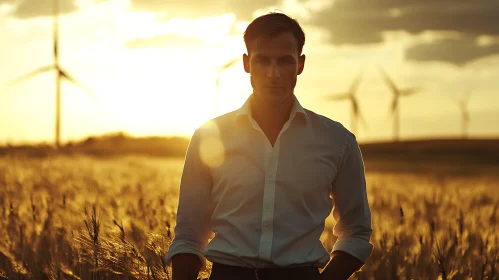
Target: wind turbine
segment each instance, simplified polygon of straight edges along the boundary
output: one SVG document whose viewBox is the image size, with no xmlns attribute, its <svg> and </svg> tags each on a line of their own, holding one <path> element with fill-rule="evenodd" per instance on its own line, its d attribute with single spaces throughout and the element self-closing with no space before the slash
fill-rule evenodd
<svg viewBox="0 0 499 280">
<path fill-rule="evenodd" d="M 55 129 L 55 145 L 58 150 L 60 147 L 60 140 L 61 118 L 61 83 L 63 78 L 64 78 L 78 86 L 91 95 L 95 96 L 95 94 L 89 89 L 79 82 L 65 70 L 60 66 L 59 57 L 59 37 L 58 31 L 59 22 L 58 24 L 59 12 L 59 0 L 53 0 L 53 42 L 54 64 L 41 67 L 35 70 L 10 81 L 7 85 L 11 86 L 17 83 L 24 81 L 37 75 L 55 70 L 57 72 L 56 81 L 56 106 Z"/>
<path fill-rule="evenodd" d="M 365 119 L 360 112 L 358 102 L 356 97 L 356 93 L 361 82 L 362 76 L 363 78 L 364 71 L 360 71 L 352 82 L 348 91 L 346 92 L 338 93 L 325 97 L 325 100 L 330 101 L 343 101 L 348 100 L 351 104 L 351 117 L 350 119 L 351 123 L 351 127 L 353 134 L 357 134 L 357 124 L 359 119 L 364 128 L 367 128 L 367 124 Z"/>
<path fill-rule="evenodd" d="M 221 113 L 221 105 L 220 86 L 221 74 L 225 71 L 230 68 L 236 64 L 240 61 L 240 57 L 235 57 L 224 64 L 216 68 L 217 75 L 216 84 L 216 107 L 217 113 Z"/>
<path fill-rule="evenodd" d="M 404 89 L 397 87 L 393 81 L 388 75 L 384 69 L 380 66 L 378 66 L 379 72 L 380 72 L 385 83 L 390 89 L 392 91 L 393 97 L 391 105 L 391 113 L 394 118 L 393 128 L 394 130 L 394 135 L 395 141 L 398 141 L 400 136 L 400 119 L 399 98 L 409 96 L 421 91 L 422 90 L 420 87 L 416 87 L 404 88 Z"/>
<path fill-rule="evenodd" d="M 467 91 L 462 99 L 458 99 L 456 100 L 461 111 L 462 116 L 461 121 L 462 119 L 462 138 L 467 138 L 468 136 L 468 128 L 470 119 L 469 114 L 468 105 L 471 95 L 471 91 Z"/>
</svg>

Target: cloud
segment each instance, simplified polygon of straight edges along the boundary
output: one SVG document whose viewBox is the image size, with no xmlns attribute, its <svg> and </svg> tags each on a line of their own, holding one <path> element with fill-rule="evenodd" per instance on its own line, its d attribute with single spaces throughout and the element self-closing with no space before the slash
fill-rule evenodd
<svg viewBox="0 0 499 280">
<path fill-rule="evenodd" d="M 205 45 L 203 41 L 199 37 L 182 36 L 175 34 L 166 34 L 147 38 L 136 38 L 126 42 L 126 47 L 131 49 L 148 48 L 163 48 L 175 46 L 176 47 L 201 47 Z"/>
<path fill-rule="evenodd" d="M 331 42 L 338 45 L 345 44 L 362 44 L 379 43 L 383 41 L 383 32 L 400 30 L 415 34 L 425 31 L 450 31 L 463 33 L 469 35 L 499 35 L 499 0 L 479 0 L 475 1 L 463 0 L 378 0 L 374 1 L 356 0 L 337 0 L 330 6 L 320 11 L 311 19 L 311 23 L 318 25 L 329 30 L 331 37 Z"/>
<path fill-rule="evenodd" d="M 433 61 L 449 63 L 456 66 L 463 66 L 476 60 L 490 56 L 499 54 L 499 44 L 481 45 L 473 38 L 464 38 L 460 39 L 454 39 L 440 40 L 429 43 L 423 43 L 412 45 L 405 50 L 405 58 L 410 61 L 424 62 Z"/>
<path fill-rule="evenodd" d="M 238 1 L 230 0 L 205 0 L 201 1 L 197 0 L 185 0 L 181 1 L 171 0 L 131 0 L 132 8 L 137 11 L 145 11 L 161 13 L 167 13 L 167 17 L 182 17 L 188 19 L 193 19 L 201 17 L 205 17 L 218 16 L 227 13 L 234 13 L 239 21 L 240 20 L 249 21 L 253 19 L 253 13 L 259 9 L 265 8 L 281 4 L 281 0 L 242 0 Z"/>
<path fill-rule="evenodd" d="M 21 19 L 27 19 L 43 17 L 51 17 L 53 14 L 53 4 L 55 0 L 0 0 L 0 5 L 5 4 L 12 8 L 8 14 L 12 16 Z M 59 0 L 59 14 L 69 14 L 78 11 L 81 7 L 77 4 L 79 0 Z M 111 0 L 89 0 L 90 2 L 97 3 L 103 3 Z"/>
<path fill-rule="evenodd" d="M 20 19 L 28 19 L 32 18 L 52 16 L 53 12 L 53 6 L 52 1 L 29 0 L 0 0 L 0 4 L 6 4 L 13 7 L 11 8 L 10 15 Z M 75 4 L 76 0 L 61 0 L 60 3 L 60 14 L 68 14 L 74 12 L 78 10 L 78 6 Z"/>
</svg>

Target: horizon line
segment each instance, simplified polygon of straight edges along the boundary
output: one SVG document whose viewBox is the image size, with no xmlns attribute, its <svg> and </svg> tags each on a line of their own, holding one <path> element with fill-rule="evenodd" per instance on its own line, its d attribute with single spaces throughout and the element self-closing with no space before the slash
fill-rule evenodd
<svg viewBox="0 0 499 280">
<path fill-rule="evenodd" d="M 381 139 L 361 140 L 357 140 L 359 144 L 393 143 L 402 142 L 429 141 L 458 140 L 471 140 L 475 141 L 480 140 L 495 140 L 499 141 L 499 132 L 498 134 L 488 135 L 479 134 L 477 135 L 469 135 L 465 138 L 457 134 L 454 136 L 441 136 L 433 135 L 409 137 L 403 137 L 396 141 L 390 137 Z M 99 134 L 90 134 L 84 137 L 61 141 L 61 145 L 63 146 L 69 143 L 82 142 L 90 138 L 103 138 L 121 135 L 127 138 L 132 139 L 161 138 L 166 139 L 173 139 L 178 138 L 188 140 L 192 137 L 181 134 L 170 134 L 166 135 L 162 134 L 157 134 L 143 135 L 139 136 L 125 131 L 114 131 L 116 132 L 111 132 Z M 38 146 L 43 145 L 54 146 L 53 140 L 44 140 L 40 141 L 32 140 L 24 140 L 10 141 L 1 141 L 0 146 Z"/>
</svg>

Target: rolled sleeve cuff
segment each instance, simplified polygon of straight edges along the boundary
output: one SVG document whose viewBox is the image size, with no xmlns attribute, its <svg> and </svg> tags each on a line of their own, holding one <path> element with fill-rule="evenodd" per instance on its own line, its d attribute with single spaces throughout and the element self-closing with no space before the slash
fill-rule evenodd
<svg viewBox="0 0 499 280">
<path fill-rule="evenodd" d="M 352 237 L 342 238 L 338 239 L 336 243 L 334 244 L 332 252 L 337 251 L 343 251 L 355 257 L 364 264 L 365 264 L 371 253 L 373 249 L 373 245 L 369 242 L 363 239 Z"/>
<path fill-rule="evenodd" d="M 167 255 L 165 259 L 165 262 L 167 266 L 171 266 L 171 263 L 173 256 L 182 253 L 189 253 L 197 255 L 201 263 L 201 267 L 200 271 L 206 269 L 206 259 L 203 255 L 200 248 L 195 244 L 191 242 L 179 241 L 174 240 L 170 246 Z"/>
</svg>

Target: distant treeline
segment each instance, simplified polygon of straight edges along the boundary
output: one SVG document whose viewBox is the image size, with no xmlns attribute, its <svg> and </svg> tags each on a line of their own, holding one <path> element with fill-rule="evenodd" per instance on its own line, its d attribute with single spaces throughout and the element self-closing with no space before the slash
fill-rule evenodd
<svg viewBox="0 0 499 280">
<path fill-rule="evenodd" d="M 472 171 L 485 172 L 499 170 L 499 139 L 448 139 L 430 140 L 425 140 L 360 144 L 361 149 L 366 165 L 366 169 L 382 171 L 395 171 L 400 170 L 414 172 L 426 172 L 447 170 L 451 170 L 458 173 L 467 173 Z"/>
<path fill-rule="evenodd" d="M 69 142 L 57 150 L 51 145 L 44 144 L 34 145 L 11 145 L 0 147 L 0 156 L 10 155 L 15 156 L 42 157 L 59 154 L 65 155 L 82 154 L 103 157 L 127 155 L 139 155 L 165 157 L 184 157 L 190 139 L 181 137 L 132 137 L 121 133 L 110 134 L 102 136 L 95 136 L 89 137 L 81 141 Z"/>
<path fill-rule="evenodd" d="M 407 141 L 391 142 L 379 143 L 361 144 L 361 149 L 364 157 L 369 158 L 380 158 L 396 160 L 401 160 L 408 159 L 417 161 L 421 160 L 425 161 L 431 159 L 438 161 L 465 161 L 467 162 L 472 161 L 478 163 L 492 163 L 499 164 L 499 139 L 442 139 L 440 140 L 429 140 Z"/>
</svg>

